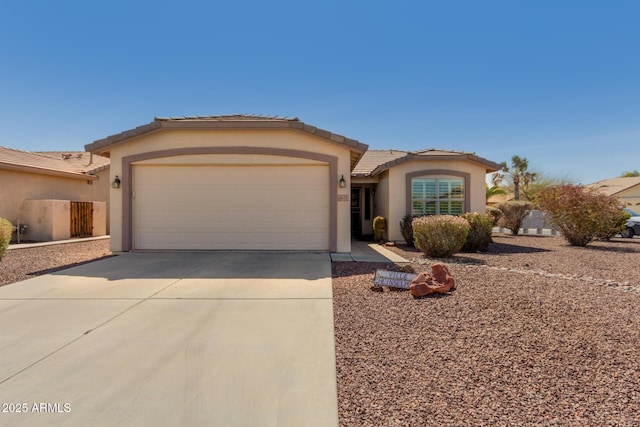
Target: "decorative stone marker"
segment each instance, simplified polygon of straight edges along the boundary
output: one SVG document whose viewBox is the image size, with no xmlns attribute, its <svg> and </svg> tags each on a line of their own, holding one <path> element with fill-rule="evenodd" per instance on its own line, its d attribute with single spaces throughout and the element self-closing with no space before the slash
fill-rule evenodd
<svg viewBox="0 0 640 427">
<path fill-rule="evenodd" d="M 416 298 L 422 297 L 432 293 L 446 293 L 455 288 L 455 282 L 453 277 L 447 267 L 447 266 L 441 263 L 436 263 L 431 266 L 432 274 L 421 273 L 413 280 L 410 286 L 410 290 L 413 296 Z"/>
<path fill-rule="evenodd" d="M 384 286 L 403 289 L 409 289 L 412 282 L 418 275 L 414 273 L 401 272 L 393 271 L 383 270 L 377 269 L 374 280 L 374 287 L 380 287 Z"/>
</svg>

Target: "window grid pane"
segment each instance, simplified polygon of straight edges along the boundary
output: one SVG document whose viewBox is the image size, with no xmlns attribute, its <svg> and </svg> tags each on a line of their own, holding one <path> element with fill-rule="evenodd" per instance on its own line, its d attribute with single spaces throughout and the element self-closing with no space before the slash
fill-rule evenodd
<svg viewBox="0 0 640 427">
<path fill-rule="evenodd" d="M 440 178 L 417 178 L 412 180 L 412 216 L 444 214 L 457 215 L 464 213 L 464 200 L 465 196 L 464 187 L 464 180 L 460 179 Z"/>
<path fill-rule="evenodd" d="M 425 198 L 424 195 L 424 187 L 423 182 L 416 180 L 414 180 L 412 184 L 412 200 L 420 200 Z"/>
<path fill-rule="evenodd" d="M 424 202 L 414 201 L 412 203 L 412 214 L 413 216 L 417 216 L 424 215 Z"/>
<path fill-rule="evenodd" d="M 436 186 L 437 184 L 435 179 L 429 179 L 423 181 L 424 187 L 424 198 L 427 199 L 435 199 L 436 197 Z"/>
<path fill-rule="evenodd" d="M 424 203 L 424 215 L 436 215 L 437 210 L 436 203 L 435 201 L 429 201 Z"/>
<path fill-rule="evenodd" d="M 464 196 L 463 185 L 462 181 L 451 182 L 451 194 L 450 198 L 453 199 L 463 199 Z"/>
<path fill-rule="evenodd" d="M 450 189 L 448 180 L 439 180 L 438 185 L 438 198 L 441 199 L 449 199 L 450 197 L 450 193 L 449 189 Z"/>
</svg>

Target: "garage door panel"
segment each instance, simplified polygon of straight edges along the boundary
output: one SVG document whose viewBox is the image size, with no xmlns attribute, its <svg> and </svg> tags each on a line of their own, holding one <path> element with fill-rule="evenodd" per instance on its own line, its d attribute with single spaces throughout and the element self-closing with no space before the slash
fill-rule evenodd
<svg viewBox="0 0 640 427">
<path fill-rule="evenodd" d="M 136 249 L 271 249 L 294 250 L 329 250 L 329 213 L 328 166 L 272 166 L 230 167 L 212 166 L 207 167 L 169 166 L 134 166 L 134 244 Z"/>
<path fill-rule="evenodd" d="M 313 233 L 308 235 L 308 243 L 301 249 L 299 234 L 273 233 L 270 239 L 256 239 L 255 233 L 171 233 L 160 233 L 154 234 L 146 234 L 139 243 L 141 246 L 160 250 L 204 250 L 227 249 L 263 250 L 326 250 L 324 244 L 314 243 L 322 241 L 323 237 L 320 233 Z M 274 247 L 272 242 L 274 238 L 278 240 L 278 246 Z"/>
</svg>

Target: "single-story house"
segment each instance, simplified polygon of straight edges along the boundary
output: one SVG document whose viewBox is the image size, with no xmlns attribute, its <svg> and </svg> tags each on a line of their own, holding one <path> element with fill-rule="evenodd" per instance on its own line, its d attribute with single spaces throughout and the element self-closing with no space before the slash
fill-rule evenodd
<svg viewBox="0 0 640 427">
<path fill-rule="evenodd" d="M 111 158 L 111 245 L 114 252 L 135 250 L 192 249 L 316 250 L 336 252 L 350 252 L 352 235 L 369 234 L 371 219 L 378 214 L 386 217 L 389 224 L 389 240 L 402 240 L 397 222 L 406 214 L 455 213 L 485 210 L 484 175 L 499 169 L 499 165 L 469 153 L 440 150 L 428 150 L 417 152 L 367 150 L 368 145 L 303 123 L 299 119 L 248 115 L 156 118 L 153 122 L 94 142 L 85 147 L 88 152 Z"/>
<path fill-rule="evenodd" d="M 624 206 L 636 211 L 640 210 L 640 177 L 618 177 L 599 181 L 589 184 L 585 187 L 595 189 L 604 194 L 617 197 L 618 199 Z"/>
<path fill-rule="evenodd" d="M 4 147 L 0 147 L 0 217 L 7 219 L 16 227 L 19 223 L 23 232 L 21 239 L 38 241 L 57 240 L 94 235 L 103 235 L 108 234 L 109 159 L 86 152 L 28 152 Z"/>
</svg>

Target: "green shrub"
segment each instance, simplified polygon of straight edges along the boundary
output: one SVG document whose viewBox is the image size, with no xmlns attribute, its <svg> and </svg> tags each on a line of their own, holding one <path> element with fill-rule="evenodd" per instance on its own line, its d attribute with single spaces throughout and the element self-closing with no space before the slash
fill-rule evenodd
<svg viewBox="0 0 640 427">
<path fill-rule="evenodd" d="M 590 190 L 578 185 L 559 185 L 546 188 L 538 194 L 536 200 L 542 210 L 548 213 L 550 222 L 556 229 L 560 231 L 567 242 L 574 246 L 585 246 L 595 239 L 604 239 L 609 238 L 618 233 L 623 227 L 628 216 L 619 208 L 619 201 L 614 197 L 599 193 L 594 190 Z"/>
<path fill-rule="evenodd" d="M 400 223 L 401 232 L 406 243 L 410 247 L 414 247 L 414 241 L 412 223 L 414 217 L 410 214 L 406 214 L 402 219 Z"/>
<path fill-rule="evenodd" d="M 460 250 L 463 246 L 469 232 L 469 223 L 464 218 L 448 215 L 434 215 L 415 218 L 412 223 L 415 246 L 423 252 L 426 256 L 435 257 L 449 257 Z"/>
<path fill-rule="evenodd" d="M 378 242 L 383 240 L 384 239 L 384 235 L 386 228 L 386 221 L 384 217 L 380 216 L 376 216 L 373 220 L 374 241 Z"/>
<path fill-rule="evenodd" d="M 601 229 L 597 236 L 598 240 L 609 240 L 616 235 L 621 233 L 626 227 L 627 222 L 631 216 L 629 213 L 620 209 L 613 209 L 610 215 L 603 219 L 603 223 L 601 225 Z"/>
<path fill-rule="evenodd" d="M 3 218 L 0 218 L 0 261 L 5 255 L 11 239 L 13 229 L 13 225 L 7 220 Z"/>
<path fill-rule="evenodd" d="M 502 215 L 498 223 L 500 227 L 508 228 L 514 235 L 518 234 L 524 220 L 533 208 L 532 204 L 528 202 L 505 202 L 498 205 L 497 208 L 501 211 Z"/>
<path fill-rule="evenodd" d="M 493 227 L 497 226 L 499 221 L 502 216 L 502 212 L 498 209 L 494 207 L 490 206 L 486 206 L 486 213 L 490 215 L 492 215 L 491 216 L 493 220 L 493 224 L 492 222 Z"/>
<path fill-rule="evenodd" d="M 460 216 L 467 220 L 470 226 L 468 235 L 461 251 L 468 252 L 485 252 L 487 251 L 492 240 L 493 218 L 490 214 L 475 213 L 466 213 Z"/>
</svg>

